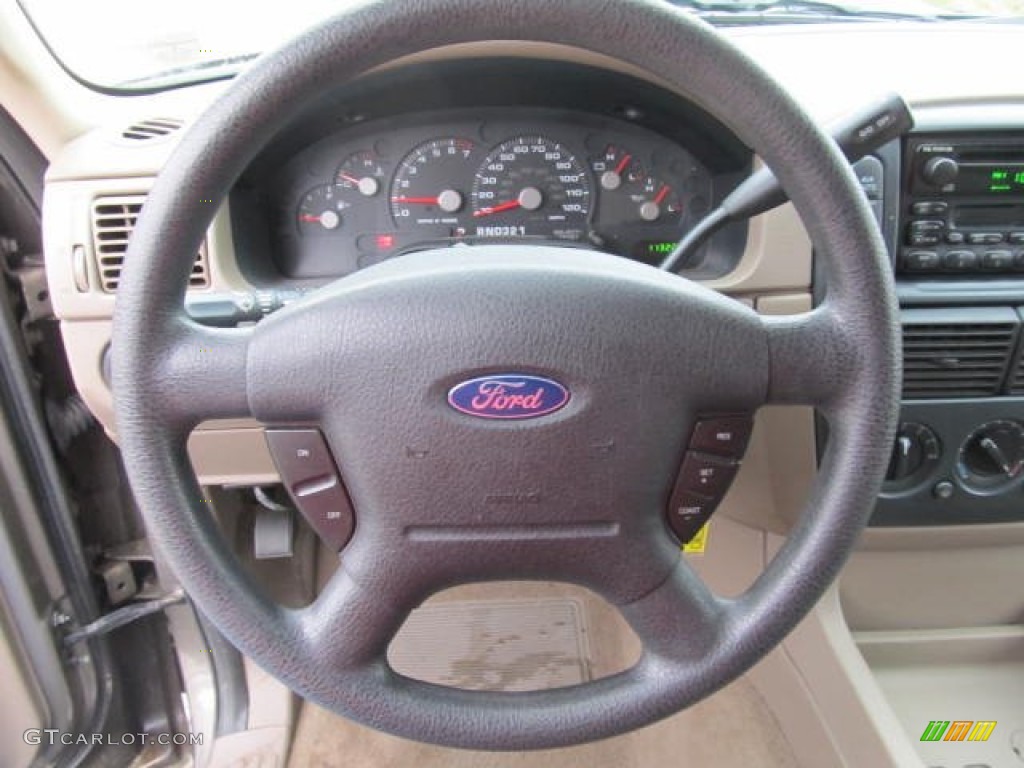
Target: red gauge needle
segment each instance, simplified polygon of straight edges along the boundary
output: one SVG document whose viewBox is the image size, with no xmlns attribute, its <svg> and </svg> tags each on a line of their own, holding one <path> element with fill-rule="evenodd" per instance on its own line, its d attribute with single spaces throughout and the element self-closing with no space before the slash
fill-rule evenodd
<svg viewBox="0 0 1024 768">
<path fill-rule="evenodd" d="M 392 197 L 391 200 L 394 203 L 422 204 L 431 205 L 437 205 L 439 201 L 439 197 L 406 197 L 401 196 L 397 197 Z"/>
<path fill-rule="evenodd" d="M 312 223 L 318 223 L 321 221 L 321 217 L 307 214 L 302 214 L 299 218 L 301 222 Z"/>
<path fill-rule="evenodd" d="M 350 183 L 358 186 L 361 180 L 361 179 L 348 174 L 342 173 L 339 174 L 339 178 Z"/>
<path fill-rule="evenodd" d="M 655 204 L 661 204 L 665 198 L 668 194 L 670 190 L 668 186 L 664 185 L 657 194 L 654 199 Z"/>
<path fill-rule="evenodd" d="M 618 165 L 615 169 L 615 173 L 621 175 L 625 170 L 631 160 L 631 155 L 627 154 L 622 159 Z"/>
<path fill-rule="evenodd" d="M 474 211 L 473 216 L 476 217 L 481 217 L 506 211 L 515 209 L 521 207 L 521 204 L 519 200 L 513 200 L 491 207 L 484 208 Z"/>
</svg>

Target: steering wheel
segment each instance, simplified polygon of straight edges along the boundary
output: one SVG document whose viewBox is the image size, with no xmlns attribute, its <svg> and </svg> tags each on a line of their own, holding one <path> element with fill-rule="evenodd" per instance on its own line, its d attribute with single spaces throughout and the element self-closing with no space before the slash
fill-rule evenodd
<svg viewBox="0 0 1024 768">
<path fill-rule="evenodd" d="M 369 726 L 413 739 L 466 748 L 519 750 L 569 745 L 622 733 L 675 713 L 737 678 L 785 637 L 832 582 L 866 521 L 882 479 L 895 424 L 900 368 L 896 304 L 884 247 L 851 171 L 835 147 L 770 77 L 701 21 L 654 0 L 413 0 L 363 4 L 312 29 L 261 60 L 237 79 L 185 135 L 153 186 L 129 247 L 114 319 L 113 371 L 117 424 L 130 482 L 153 538 L 198 606 L 240 650 L 308 700 Z M 628 260 L 584 250 L 527 244 L 434 250 L 392 260 L 334 282 L 249 329 L 213 329 L 190 322 L 182 306 L 191 262 L 217 207 L 254 155 L 325 87 L 406 55 L 450 44 L 492 40 L 541 41 L 602 53 L 646 70 L 726 123 L 774 169 L 797 208 L 828 271 L 828 298 L 811 313 L 768 319 L 700 285 Z M 454 584 L 497 579 L 552 579 L 584 585 L 616 605 L 644 644 L 636 666 L 610 677 L 568 688 L 518 693 L 473 693 L 405 678 L 388 667 L 385 649 L 410 611 L 431 594 Z M 355 531 L 330 582 L 309 606 L 290 610 L 267 599 L 240 567 L 219 534 L 188 463 L 185 439 L 200 420 L 245 416 L 268 425 L 318 427 L 342 472 L 355 512 Z M 732 600 L 715 596 L 683 559 L 665 524 L 665 505 L 696 417 L 702 413 L 749 411 L 768 403 L 815 405 L 829 422 L 828 446 L 808 504 L 780 552 L 748 591 Z M 510 370 L 558 382 L 569 398 L 564 407 L 536 419 L 480 419 L 449 406 L 448 393 L 460 383 Z M 490 504 L 496 494 L 523 494 L 530 504 Z"/>
</svg>

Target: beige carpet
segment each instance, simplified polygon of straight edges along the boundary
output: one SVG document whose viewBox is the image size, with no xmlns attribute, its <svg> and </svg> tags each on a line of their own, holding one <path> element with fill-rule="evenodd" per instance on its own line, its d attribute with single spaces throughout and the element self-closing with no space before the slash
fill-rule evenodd
<svg viewBox="0 0 1024 768">
<path fill-rule="evenodd" d="M 676 766 L 719 768 L 795 768 L 797 764 L 788 744 L 759 693 L 743 678 L 708 700 L 672 718 L 636 732 L 605 741 L 571 748 L 524 753 L 494 753 L 446 749 L 410 742 L 356 725 L 312 705 L 304 704 L 299 717 L 289 764 L 293 768 L 504 768 L 511 766 L 534 766 L 538 768 L 666 768 Z M 443 605 L 451 601 L 545 601 L 570 597 L 578 601 L 586 616 L 581 625 L 594 678 L 629 667 L 639 654 L 639 643 L 616 611 L 587 591 L 560 584 L 501 583 L 457 588 L 434 597 L 427 605 Z M 394 642 L 405 642 L 401 635 Z"/>
</svg>

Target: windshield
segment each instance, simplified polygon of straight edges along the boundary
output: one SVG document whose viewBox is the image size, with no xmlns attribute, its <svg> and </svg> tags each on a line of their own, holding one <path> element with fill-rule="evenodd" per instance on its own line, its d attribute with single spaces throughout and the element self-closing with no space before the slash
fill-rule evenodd
<svg viewBox="0 0 1024 768">
<path fill-rule="evenodd" d="M 105 90 L 152 90 L 230 76 L 263 51 L 276 46 L 312 24 L 362 0 L 291 0 L 286 3 L 243 3 L 220 0 L 176 0 L 172 3 L 149 3 L 136 0 L 91 0 L 82 3 L 63 0 L 18 0 L 23 9 L 55 57 L 73 76 L 93 87 Z M 719 25 L 743 25 L 905 19 L 931 22 L 962 18 L 982 19 L 1024 16 L 1024 0 L 770 0 L 674 0 L 674 4 Z"/>
</svg>

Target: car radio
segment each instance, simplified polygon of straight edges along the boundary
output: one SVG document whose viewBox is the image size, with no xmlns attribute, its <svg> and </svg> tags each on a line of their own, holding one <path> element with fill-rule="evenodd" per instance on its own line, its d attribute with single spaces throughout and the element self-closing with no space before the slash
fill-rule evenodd
<svg viewBox="0 0 1024 768">
<path fill-rule="evenodd" d="M 908 139 L 901 213 L 901 242 L 896 261 L 897 272 L 941 276 L 1009 276 L 1016 273 L 1024 278 L 1024 135 L 1003 135 L 974 139 L 919 135 Z"/>
</svg>

